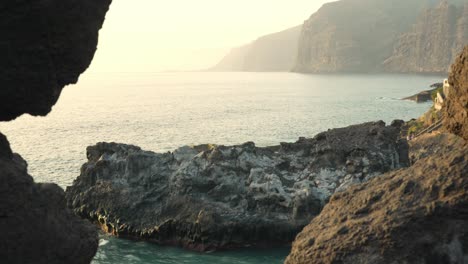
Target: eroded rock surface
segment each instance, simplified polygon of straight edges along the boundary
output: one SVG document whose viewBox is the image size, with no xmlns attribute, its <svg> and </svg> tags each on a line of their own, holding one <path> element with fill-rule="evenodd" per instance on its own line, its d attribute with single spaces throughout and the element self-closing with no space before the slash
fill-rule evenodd
<svg viewBox="0 0 468 264">
<path fill-rule="evenodd" d="M 322 133 L 311 139 L 302 138 L 295 143 L 283 143 L 279 146 L 260 148 L 251 143 L 231 147 L 208 145 L 181 148 L 171 153 L 160 154 L 146 151 L 134 146 L 111 143 L 100 143 L 87 149 L 88 162 L 83 165 L 80 176 L 67 191 L 68 205 L 80 215 L 98 222 L 106 231 L 122 237 L 142 239 L 162 244 L 175 245 L 201 251 L 240 247 L 281 245 L 291 242 L 294 237 L 322 208 L 332 194 L 356 183 L 364 182 L 388 171 L 408 165 L 407 143 L 399 140 L 399 126 L 387 126 L 381 121 L 332 130 Z"/>
<path fill-rule="evenodd" d="M 79 264 L 90 263 L 96 252 L 98 245 L 97 228 L 86 221 L 80 219 L 70 210 L 66 208 L 65 193 L 61 188 L 54 184 L 35 184 L 31 176 L 27 175 L 27 163 L 19 155 L 12 153 L 6 138 L 0 133 L 0 249 L 0 258 L 2 263 L 20 263 L 25 264 L 42 263 L 52 264 L 75 263 Z"/>
<path fill-rule="evenodd" d="M 291 253 L 286 261 L 287 264 L 310 263 L 351 263 L 355 264 L 374 263 L 384 264 L 389 263 L 426 264 L 431 263 L 464 264 L 468 261 L 468 150 L 464 148 L 450 152 L 440 153 L 421 160 L 408 169 L 392 172 L 342 193 L 335 194 L 322 213 L 311 222 L 297 237 Z"/>
<path fill-rule="evenodd" d="M 468 140 L 468 46 L 465 46 L 464 50 L 453 65 L 450 76 L 449 81 L 452 87 L 450 90 L 448 97 L 446 101 L 446 106 L 443 110 L 444 118 L 444 124 L 447 129 L 453 133 L 462 137 L 466 140 Z"/>
</svg>

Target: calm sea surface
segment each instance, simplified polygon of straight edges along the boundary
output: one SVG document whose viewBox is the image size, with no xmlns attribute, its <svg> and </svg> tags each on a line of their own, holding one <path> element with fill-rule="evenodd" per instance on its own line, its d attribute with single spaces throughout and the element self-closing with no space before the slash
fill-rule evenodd
<svg viewBox="0 0 468 264">
<path fill-rule="evenodd" d="M 275 145 L 281 142 L 291 142 L 302 136 L 311 137 L 323 130 L 369 121 L 382 120 L 389 122 L 395 119 L 409 119 L 418 117 L 429 108 L 429 104 L 418 104 L 398 99 L 428 88 L 430 84 L 443 81 L 441 76 L 389 75 L 305 75 L 290 73 L 150 73 L 94 74 L 90 73 L 82 76 L 78 85 L 67 87 L 51 114 L 46 117 L 36 117 L 24 116 L 10 123 L 0 123 L 0 131 L 8 136 L 14 151 L 19 153 L 29 162 L 29 172 L 39 182 L 54 182 L 64 187 L 70 185 L 79 174 L 79 167 L 86 161 L 85 150 L 87 146 L 103 141 L 111 141 L 138 145 L 144 149 L 161 152 L 170 151 L 181 146 L 206 143 L 231 145 L 253 140 L 259 146 Z M 282 263 L 288 250 L 249 251 L 209 254 L 196 254 L 175 249 L 113 239 L 103 236 L 101 246 L 94 263 Z"/>
</svg>

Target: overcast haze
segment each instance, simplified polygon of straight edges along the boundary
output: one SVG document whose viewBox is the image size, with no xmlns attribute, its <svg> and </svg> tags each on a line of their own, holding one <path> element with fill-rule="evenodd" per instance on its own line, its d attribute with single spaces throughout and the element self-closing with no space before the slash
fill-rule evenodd
<svg viewBox="0 0 468 264">
<path fill-rule="evenodd" d="M 301 24 L 324 3 L 332 1 L 322 0 L 315 1 L 307 0 L 203 0 L 198 1 L 188 0 L 173 0 L 169 1 L 151 0 L 119 0 L 113 2 L 100 35 L 100 42 L 97 53 L 90 70 L 94 72 L 145 72 L 175 70 L 191 70 L 202 69 L 213 65 L 219 60 L 233 47 L 247 43 L 263 35 L 275 32 Z"/>
</svg>

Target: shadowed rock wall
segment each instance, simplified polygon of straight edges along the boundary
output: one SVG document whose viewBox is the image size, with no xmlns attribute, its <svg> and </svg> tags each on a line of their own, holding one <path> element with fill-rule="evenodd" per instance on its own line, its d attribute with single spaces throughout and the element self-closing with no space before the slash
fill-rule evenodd
<svg viewBox="0 0 468 264">
<path fill-rule="evenodd" d="M 89 66 L 97 47 L 98 33 L 102 25 L 111 0 L 10 0 L 0 2 L 0 121 L 8 121 L 26 113 L 33 115 L 46 115 L 57 101 L 64 86 L 77 82 L 79 76 Z M 63 190 L 55 184 L 36 184 L 27 173 L 27 163 L 17 154 L 13 153 L 5 136 L 0 134 L 0 262 L 5 263 L 37 264 L 90 263 L 96 252 L 98 245 L 97 229 L 91 224 L 80 219 L 67 209 Z"/>
</svg>

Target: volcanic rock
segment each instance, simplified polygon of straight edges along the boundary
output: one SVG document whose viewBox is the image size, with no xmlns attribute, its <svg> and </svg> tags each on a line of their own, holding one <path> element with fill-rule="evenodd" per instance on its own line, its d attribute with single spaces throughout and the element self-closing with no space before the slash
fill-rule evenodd
<svg viewBox="0 0 468 264">
<path fill-rule="evenodd" d="M 57 100 L 64 86 L 76 82 L 79 76 L 89 65 L 96 50 L 98 35 L 111 0 L 39 0 L 35 1 L 11 0 L 0 3 L 0 95 L 0 121 L 9 121 L 25 113 L 33 115 L 46 115 Z M 78 264 L 90 263 L 97 250 L 98 244 L 97 230 L 91 223 L 81 220 L 66 207 L 64 190 L 54 184 L 36 184 L 27 173 L 27 163 L 17 154 L 13 153 L 5 136 L 0 134 L 0 262 L 12 264 L 61 264 L 65 263 Z"/>
<path fill-rule="evenodd" d="M 355 184 L 367 181 L 385 172 L 409 165 L 406 141 L 399 141 L 399 126 L 387 126 L 381 121 L 332 130 L 322 133 L 311 139 L 302 138 L 295 143 L 283 143 L 278 146 L 260 148 L 251 142 L 235 146 L 206 145 L 191 147 L 183 147 L 171 153 L 153 153 L 134 146 L 112 143 L 101 143 L 87 148 L 88 162 L 83 165 L 81 174 L 67 192 L 68 205 L 79 215 L 97 222 L 106 231 L 120 237 L 145 240 L 166 245 L 175 245 L 199 251 L 244 247 L 257 247 L 289 244 L 297 233 L 315 216 L 319 213 L 332 194 Z"/>
</svg>

